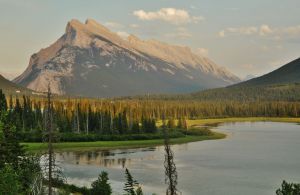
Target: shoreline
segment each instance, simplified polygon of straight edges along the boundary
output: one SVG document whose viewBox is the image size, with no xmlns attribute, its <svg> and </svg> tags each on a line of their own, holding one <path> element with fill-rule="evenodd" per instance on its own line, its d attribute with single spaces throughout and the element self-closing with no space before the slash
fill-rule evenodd
<svg viewBox="0 0 300 195">
<path fill-rule="evenodd" d="M 141 140 L 119 141 L 106 141 L 84 142 L 68 142 L 54 143 L 53 146 L 56 151 L 79 151 L 100 150 L 123 149 L 131 149 L 136 148 L 153 147 L 160 146 L 164 144 L 164 139 L 156 139 L 154 140 Z M 227 136 L 225 134 L 214 131 L 212 135 L 206 136 L 188 136 L 177 138 L 170 139 L 170 142 L 172 145 L 177 144 L 182 144 L 200 141 L 211 140 L 223 139 Z M 47 147 L 47 143 L 22 143 L 22 144 L 28 152 L 41 152 L 45 151 Z"/>
<path fill-rule="evenodd" d="M 224 139 L 228 135 L 212 130 L 214 125 L 216 125 L 224 123 L 241 122 L 279 122 L 296 123 L 300 123 L 300 118 L 289 118 L 267 117 L 248 117 L 240 118 L 224 118 L 204 119 L 188 120 L 187 122 L 189 127 L 195 128 L 199 128 L 198 126 L 208 125 L 212 125 L 210 128 L 213 134 L 208 136 L 201 136 L 191 135 L 183 137 L 178 138 L 170 139 L 170 144 L 183 144 L 187 143 L 200 141 L 211 140 Z M 156 139 L 154 140 L 141 140 L 119 141 L 106 141 L 84 142 L 63 142 L 54 144 L 54 149 L 57 151 L 78 151 L 99 150 L 122 149 L 138 148 L 149 147 L 154 147 L 163 145 L 164 139 Z M 47 147 L 47 143 L 21 143 L 29 152 L 41 152 L 45 151 Z"/>
</svg>

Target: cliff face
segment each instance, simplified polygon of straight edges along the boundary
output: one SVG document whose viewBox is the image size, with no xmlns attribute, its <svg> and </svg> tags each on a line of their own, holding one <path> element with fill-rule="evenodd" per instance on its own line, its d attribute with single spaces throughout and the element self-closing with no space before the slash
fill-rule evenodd
<svg viewBox="0 0 300 195">
<path fill-rule="evenodd" d="M 54 43 L 47 48 L 41 50 L 37 53 L 32 55 L 27 69 L 18 77 L 13 82 L 37 91 L 46 91 L 49 81 L 51 84 L 51 89 L 54 93 L 98 97 L 122 96 L 153 93 L 179 93 L 208 88 L 225 86 L 238 82 L 238 78 L 223 68 L 218 66 L 207 58 L 195 54 L 187 47 L 177 46 L 171 45 L 154 40 L 143 41 L 132 35 L 125 40 L 105 27 L 99 24 L 95 20 L 88 19 L 84 24 L 76 20 L 72 20 L 67 25 L 65 34 Z"/>
</svg>

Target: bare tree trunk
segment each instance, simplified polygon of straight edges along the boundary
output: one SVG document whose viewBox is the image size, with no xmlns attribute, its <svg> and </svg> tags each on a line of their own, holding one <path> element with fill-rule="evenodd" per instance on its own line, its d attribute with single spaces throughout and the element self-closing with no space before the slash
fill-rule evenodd
<svg viewBox="0 0 300 195">
<path fill-rule="evenodd" d="M 132 112 L 131 108 L 129 106 L 129 130 L 132 130 L 133 123 L 133 119 Z"/>
<path fill-rule="evenodd" d="M 164 126 L 164 138 L 165 156 L 165 160 L 164 164 L 165 170 L 165 181 L 167 185 L 168 183 L 168 189 L 167 187 L 166 194 L 169 195 L 177 195 L 178 193 L 177 187 L 177 182 L 178 174 L 177 176 L 176 166 L 174 162 L 174 156 L 173 151 L 172 151 L 170 146 L 168 133 Z M 165 117 L 165 115 L 164 114 L 163 117 L 163 121 Z"/>
<path fill-rule="evenodd" d="M 113 116 L 111 112 L 111 116 L 110 119 L 111 117 L 110 127 L 110 131 L 113 132 Z"/>
<path fill-rule="evenodd" d="M 89 107 L 88 105 L 87 111 L 87 115 L 86 128 L 86 134 L 89 134 Z"/>
<path fill-rule="evenodd" d="M 80 131 L 80 127 L 79 116 L 79 105 L 77 102 L 76 109 L 76 113 L 77 127 L 77 132 L 79 135 Z"/>
<path fill-rule="evenodd" d="M 52 121 L 51 104 L 51 94 L 50 85 L 48 85 L 47 100 L 47 117 L 46 126 L 48 133 L 48 170 L 48 194 L 51 195 L 52 195 L 52 179 L 53 157 L 53 153 L 52 136 Z"/>
</svg>

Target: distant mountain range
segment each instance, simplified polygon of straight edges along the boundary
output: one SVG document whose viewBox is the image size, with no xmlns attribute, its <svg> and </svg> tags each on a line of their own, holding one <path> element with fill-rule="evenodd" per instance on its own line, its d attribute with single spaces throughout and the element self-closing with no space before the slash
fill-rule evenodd
<svg viewBox="0 0 300 195">
<path fill-rule="evenodd" d="M 54 93 L 62 95 L 77 95 L 91 97 L 106 97 L 123 96 L 143 94 L 174 93 L 185 93 L 203 89 L 227 86 L 238 82 L 241 80 L 224 68 L 217 65 L 207 58 L 194 53 L 187 47 L 171 45 L 154 40 L 141 40 L 135 36 L 131 35 L 126 39 L 124 39 L 92 19 L 88 19 L 84 24 L 77 20 L 73 20 L 68 23 L 66 29 L 65 34 L 50 46 L 32 55 L 28 67 L 25 72 L 16 78 L 13 82 L 36 91 L 46 91 L 49 82 L 51 85 L 51 89 Z"/>
<path fill-rule="evenodd" d="M 233 86 L 253 86 L 268 85 L 281 84 L 300 83 L 300 58 L 297 59 L 285 65 L 280 68 L 262 76 L 257 78 L 251 79 L 247 81 L 238 84 Z"/>
<path fill-rule="evenodd" d="M 300 101 L 300 57 L 276 70 L 262 76 L 239 83 L 228 87 L 215 89 L 211 89 L 190 94 L 183 98 L 189 98 L 203 100 L 228 100 L 267 101 L 275 100 L 276 101 Z"/>
</svg>

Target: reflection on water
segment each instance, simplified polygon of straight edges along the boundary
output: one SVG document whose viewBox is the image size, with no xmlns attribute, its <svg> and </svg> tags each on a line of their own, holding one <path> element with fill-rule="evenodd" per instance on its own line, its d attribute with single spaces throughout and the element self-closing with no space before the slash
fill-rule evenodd
<svg viewBox="0 0 300 195">
<path fill-rule="evenodd" d="M 97 166 L 110 168 L 113 167 L 119 167 L 121 166 L 123 168 L 127 167 L 131 165 L 131 159 L 127 157 L 130 154 L 136 153 L 136 150 L 139 150 L 141 152 L 149 152 L 154 151 L 157 149 L 154 147 L 150 147 L 148 148 L 139 149 L 125 150 L 111 150 L 113 151 L 106 150 L 92 151 L 88 151 L 62 152 L 56 153 L 56 158 L 58 162 L 62 162 L 70 164 L 83 165 L 95 165 Z M 143 157 L 138 158 L 140 159 L 134 159 L 139 161 L 146 160 L 151 160 L 152 156 L 150 155 L 145 158 Z"/>
<path fill-rule="evenodd" d="M 257 123 L 246 122 L 244 123 L 226 123 L 214 128 L 218 131 L 223 132 L 229 135 L 226 139 L 205 141 L 172 146 L 175 156 L 175 161 L 178 172 L 178 182 L 180 191 L 185 195 L 209 194 L 210 195 L 251 195 L 255 194 L 264 195 L 273 195 L 276 190 L 284 179 L 289 181 L 300 182 L 300 129 L 298 125 L 289 123 L 255 122 Z M 124 167 L 129 168 L 134 178 L 142 184 L 143 190 L 145 195 L 155 193 L 159 195 L 165 193 L 166 186 L 164 182 L 164 148 L 161 146 L 150 148 L 96 151 L 76 152 L 63 152 L 57 154 L 57 158 L 68 179 L 68 182 L 83 186 L 90 186 L 91 182 L 95 180 L 101 171 L 107 171 L 115 194 L 123 194 L 123 186 L 125 181 L 124 172 Z"/>
</svg>

